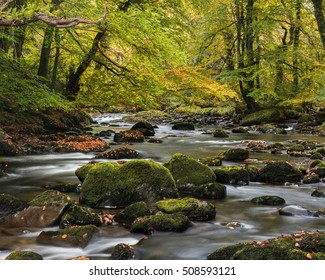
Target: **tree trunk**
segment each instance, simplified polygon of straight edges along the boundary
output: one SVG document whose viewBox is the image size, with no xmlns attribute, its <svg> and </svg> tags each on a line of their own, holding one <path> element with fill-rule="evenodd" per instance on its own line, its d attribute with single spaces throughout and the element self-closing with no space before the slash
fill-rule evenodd
<svg viewBox="0 0 325 280">
<path fill-rule="evenodd" d="M 86 70 L 89 66 L 98 50 L 100 40 L 104 37 L 106 31 L 101 31 L 96 34 L 96 35 L 93 41 L 92 47 L 86 55 L 77 69 L 74 73 L 70 74 L 66 88 L 67 96 L 68 100 L 75 100 L 76 96 L 80 89 L 80 80 L 82 75 Z"/>
<path fill-rule="evenodd" d="M 53 34 L 53 28 L 51 27 L 47 27 L 44 34 L 43 44 L 42 45 L 40 61 L 38 71 L 38 75 L 43 77 L 46 78 L 48 77 L 49 71 L 49 65 L 50 59 L 51 49 Z"/>
<path fill-rule="evenodd" d="M 51 89 L 55 89 L 56 88 L 57 74 L 59 62 L 60 52 L 60 36 L 58 28 L 57 30 L 56 28 L 54 36 L 55 44 L 55 50 L 56 48 L 55 56 L 52 73 L 51 85 Z"/>
<path fill-rule="evenodd" d="M 299 88 L 299 52 L 298 54 L 299 48 L 300 31 L 301 25 L 301 4 L 302 6 L 301 0 L 296 0 L 295 6 L 295 10 L 296 16 L 294 23 L 293 38 L 293 85 L 293 92 L 297 92 Z"/>
<path fill-rule="evenodd" d="M 23 45 L 25 41 L 26 31 L 26 27 L 22 27 L 17 29 L 14 31 L 14 44 L 13 53 L 13 57 L 17 59 L 21 58 L 23 54 Z"/>
<path fill-rule="evenodd" d="M 324 49 L 325 49 L 325 20 L 323 10 L 323 0 L 312 0 L 314 8 L 314 12 L 318 27 L 318 29 Z"/>
</svg>

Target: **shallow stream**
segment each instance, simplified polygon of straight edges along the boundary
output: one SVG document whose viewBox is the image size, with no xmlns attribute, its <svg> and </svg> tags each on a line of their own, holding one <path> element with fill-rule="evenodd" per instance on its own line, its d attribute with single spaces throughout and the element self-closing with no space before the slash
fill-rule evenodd
<svg viewBox="0 0 325 280">
<path fill-rule="evenodd" d="M 108 259 L 114 246 L 119 243 L 127 243 L 135 247 L 136 259 L 206 259 L 207 255 L 219 247 L 245 241 L 260 241 L 281 235 L 305 231 L 325 230 L 325 217 L 285 216 L 278 215 L 278 207 L 253 205 L 250 201 L 253 197 L 264 195 L 277 195 L 283 197 L 286 201 L 286 205 L 298 205 L 313 210 L 325 209 L 325 199 L 310 196 L 315 187 L 325 192 L 325 183 L 292 186 L 251 183 L 247 186 L 239 186 L 227 185 L 227 198 L 221 201 L 214 201 L 217 210 L 217 214 L 214 221 L 206 222 L 195 222 L 189 229 L 182 233 L 168 233 L 156 232 L 152 235 L 146 237 L 142 234 L 130 233 L 126 228 L 116 225 L 100 227 L 100 236 L 91 240 L 86 248 L 64 248 L 37 244 L 35 240 L 39 233 L 44 230 L 54 230 L 58 227 L 44 228 L 12 229 L 8 230 L 0 227 L 0 259 L 4 259 L 12 250 L 32 250 L 42 255 L 44 259 L 66 259 L 81 256 L 87 256 L 93 259 Z M 264 140 L 270 143 L 291 141 L 297 139 L 315 140 L 319 142 L 324 142 L 324 138 L 306 135 L 295 135 L 289 126 L 287 135 L 281 135 L 261 134 L 254 131 L 246 134 L 230 134 L 230 138 L 222 139 L 216 139 L 206 132 L 214 129 L 214 126 L 198 128 L 194 131 L 177 131 L 171 130 L 171 125 L 158 125 L 155 137 L 164 140 L 159 144 L 145 142 L 130 146 L 139 152 L 142 158 L 149 159 L 164 163 L 176 152 L 181 152 L 198 159 L 209 156 L 215 156 L 220 152 L 232 147 L 246 147 L 246 140 Z M 44 190 L 41 185 L 58 182 L 79 182 L 74 173 L 77 168 L 85 164 L 94 158 L 95 153 L 70 153 L 68 154 L 56 154 L 10 157 L 4 159 L 9 165 L 7 176 L 0 179 L 0 192 L 12 194 L 26 201 L 30 200 Z M 111 115 L 101 115 L 96 118 L 99 124 L 94 131 L 110 129 L 117 131 L 130 128 L 132 125 L 119 120 L 123 115 Z M 258 161 L 272 159 L 280 159 L 297 162 L 297 164 L 307 164 L 307 158 L 295 158 L 289 157 L 285 154 L 251 153 L 250 157 Z M 225 226 L 230 222 L 239 222 L 241 226 L 233 228 Z M 224 162 L 223 165 L 233 165 L 236 163 Z M 72 198 L 77 199 L 77 194 L 71 194 Z M 111 137 L 106 141 L 112 141 Z"/>
</svg>

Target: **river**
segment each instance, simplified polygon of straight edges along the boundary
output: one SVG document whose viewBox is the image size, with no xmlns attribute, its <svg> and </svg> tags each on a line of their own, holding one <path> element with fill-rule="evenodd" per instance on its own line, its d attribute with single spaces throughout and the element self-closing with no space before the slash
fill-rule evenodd
<svg viewBox="0 0 325 280">
<path fill-rule="evenodd" d="M 305 231 L 325 230 L 325 217 L 284 216 L 278 215 L 278 206 L 266 206 L 254 205 L 249 201 L 254 197 L 264 195 L 277 195 L 283 197 L 286 201 L 286 205 L 298 205 L 313 210 L 325 209 L 325 199 L 310 196 L 315 187 L 325 192 L 325 183 L 289 186 L 281 185 L 272 185 L 261 183 L 251 183 L 247 186 L 239 186 L 227 185 L 227 198 L 221 201 L 214 201 L 217 211 L 215 220 L 208 222 L 194 222 L 192 227 L 182 233 L 157 232 L 145 238 L 143 234 L 130 233 L 127 229 L 118 225 L 100 227 L 100 235 L 92 240 L 85 248 L 68 248 L 37 244 L 35 240 L 39 233 L 44 230 L 54 230 L 58 227 L 44 228 L 13 229 L 7 230 L 0 227 L 0 259 L 4 259 L 12 250 L 32 250 L 42 255 L 44 259 L 53 260 L 67 259 L 86 255 L 92 259 L 109 259 L 114 246 L 119 243 L 126 243 L 134 246 L 136 258 L 145 260 L 154 259 L 206 259 L 207 255 L 219 247 L 245 241 L 260 241 L 281 235 Z M 315 140 L 323 143 L 324 138 L 315 136 L 294 134 L 289 126 L 287 135 L 260 134 L 255 131 L 245 134 L 230 134 L 230 138 L 222 139 L 217 139 L 206 133 L 207 130 L 213 130 L 214 126 L 204 127 L 191 131 L 173 131 L 168 124 L 158 125 L 155 137 L 163 140 L 162 144 L 156 144 L 147 142 L 134 144 L 130 147 L 139 152 L 142 158 L 164 163 L 176 152 L 181 152 L 198 159 L 204 157 L 213 156 L 231 147 L 246 147 L 246 140 L 264 140 L 270 143 L 290 141 L 296 139 Z M 68 154 L 57 154 L 22 156 L 3 158 L 9 164 L 8 175 L 0 179 L 0 192 L 12 194 L 27 202 L 44 190 L 41 185 L 58 182 L 79 182 L 74 173 L 77 168 L 85 164 L 94 158 L 95 153 L 70 153 Z M 132 124 L 123 122 L 121 118 L 125 115 L 113 114 L 95 117 L 99 124 L 95 127 L 95 131 L 110 129 L 117 131 L 130 128 Z M 300 164 L 306 163 L 306 158 L 297 158 L 289 157 L 285 154 L 251 153 L 250 157 L 258 161 L 265 159 L 280 159 L 294 161 Z M 233 228 L 225 226 L 230 222 L 239 222 L 241 226 Z M 234 162 L 224 162 L 223 165 L 234 165 Z M 114 124 L 107 128 L 104 123 Z M 71 194 L 74 199 L 78 198 L 76 194 Z M 112 141 L 111 137 L 106 141 Z"/>
</svg>

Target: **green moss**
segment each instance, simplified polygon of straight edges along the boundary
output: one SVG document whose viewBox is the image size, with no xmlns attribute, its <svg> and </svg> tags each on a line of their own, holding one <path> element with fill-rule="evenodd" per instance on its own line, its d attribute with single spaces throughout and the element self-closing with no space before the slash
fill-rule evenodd
<svg viewBox="0 0 325 280">
<path fill-rule="evenodd" d="M 192 224 L 187 216 L 180 214 L 158 214 L 144 217 L 140 217 L 135 220 L 132 224 L 131 229 L 132 232 L 140 232 L 148 234 L 152 233 L 154 231 L 168 231 L 183 232 Z"/>
<path fill-rule="evenodd" d="M 29 206 L 34 206 L 41 207 L 47 205 L 71 204 L 71 198 L 65 194 L 59 192 L 59 191 L 48 190 L 44 192 L 35 197 L 34 199 L 29 202 Z"/>
<path fill-rule="evenodd" d="M 299 169 L 293 166 L 286 162 L 282 161 L 277 161 L 279 162 L 272 162 L 268 163 L 265 167 L 261 168 L 259 172 L 258 179 L 259 181 L 268 183 L 277 184 L 282 184 L 286 182 L 290 182 L 294 183 L 300 181 L 302 177 L 302 174 Z"/>
<path fill-rule="evenodd" d="M 115 246 L 112 253 L 112 259 L 115 260 L 130 260 L 134 258 L 135 257 L 134 250 L 130 245 L 124 243 L 120 243 Z"/>
<path fill-rule="evenodd" d="M 237 148 L 233 148 L 235 149 L 230 149 L 224 152 L 223 155 L 223 160 L 228 161 L 242 161 L 248 158 L 249 158 L 249 151 L 245 149 Z"/>
<path fill-rule="evenodd" d="M 60 224 L 60 228 L 66 228 L 77 225 L 92 225 L 99 226 L 102 224 L 98 215 L 93 209 L 86 207 L 78 205 L 74 205 L 69 208 L 69 210 L 62 216 Z"/>
<path fill-rule="evenodd" d="M 262 242 L 252 242 L 240 243 L 220 248 L 211 253 L 207 258 L 211 260 L 233 260 L 231 259 L 240 260 L 302 260 L 313 259 L 318 260 L 320 259 L 325 260 L 325 233 L 323 232 L 310 233 L 302 232 L 303 233 L 294 234 L 266 240 Z"/>
<path fill-rule="evenodd" d="M 313 116 L 307 114 L 303 114 L 305 115 L 300 116 L 298 120 L 298 122 L 299 124 L 303 123 L 312 122 L 314 120 Z"/>
<path fill-rule="evenodd" d="M 222 161 L 221 156 L 218 156 L 214 157 L 208 157 L 200 159 L 198 161 L 203 164 L 210 166 L 220 166 L 222 165 Z"/>
<path fill-rule="evenodd" d="M 226 167 L 219 167 L 214 169 L 214 172 L 216 176 L 216 181 L 220 183 L 227 184 L 249 184 L 249 174 L 247 170 L 243 167 L 239 166 L 228 166 Z"/>
<path fill-rule="evenodd" d="M 312 154 L 312 157 L 311 155 L 310 159 L 314 160 L 318 160 L 316 159 L 321 160 L 323 159 L 323 156 L 321 154 L 317 152 L 317 153 Z"/>
<path fill-rule="evenodd" d="M 320 178 L 325 178 L 325 167 L 323 167 L 317 166 L 317 167 L 312 169 L 311 171 L 318 175 Z"/>
<path fill-rule="evenodd" d="M 310 164 L 310 168 L 313 168 L 317 166 L 318 167 L 325 167 L 325 162 L 321 161 L 323 160 L 317 159 L 315 160 Z"/>
<path fill-rule="evenodd" d="M 178 213 L 182 214 L 186 216 L 191 220 L 198 221 L 206 221 L 214 219 L 216 214 L 216 210 L 214 205 L 210 202 L 198 200 L 193 198 L 184 198 L 180 199 L 168 199 L 159 201 L 155 204 L 158 209 L 159 210 L 169 214 Z"/>
<path fill-rule="evenodd" d="M 226 197 L 226 186 L 222 184 L 218 183 L 211 183 L 207 184 L 204 184 L 200 186 L 193 192 L 193 196 L 196 198 L 201 199 L 222 199 Z"/>
<path fill-rule="evenodd" d="M 3 214 L 4 215 L 12 214 L 18 211 L 22 210 L 27 206 L 26 203 L 15 197 L 11 195 L 7 194 L 0 194 L 0 218 Z"/>
<path fill-rule="evenodd" d="M 82 190 L 80 196 L 80 202 L 91 207 L 97 207 L 107 205 L 112 206 L 125 207 L 133 203 L 140 201 L 144 201 L 151 204 L 165 197 L 169 198 L 178 196 L 174 180 L 168 169 L 153 161 L 145 160 L 132 160 L 124 164 L 112 163 L 98 163 L 90 170 L 88 175 L 82 185 Z"/>
<path fill-rule="evenodd" d="M 132 204 L 128 206 L 119 213 L 118 214 L 114 216 L 114 220 L 121 223 L 130 224 L 137 218 L 139 217 L 148 216 L 152 214 L 148 206 L 144 201 L 140 201 Z"/>
<path fill-rule="evenodd" d="M 278 205 L 285 204 L 285 200 L 283 198 L 276 196 L 259 196 L 261 197 L 256 197 L 251 200 L 251 202 L 255 204 L 270 205 Z"/>
<path fill-rule="evenodd" d="M 258 181 L 257 180 L 258 175 L 259 171 L 259 168 L 257 166 L 251 165 L 246 165 L 245 168 L 247 171 L 249 175 L 249 181 L 254 182 Z"/>
<path fill-rule="evenodd" d="M 84 181 L 88 173 L 93 166 L 94 168 L 94 163 L 89 163 L 85 165 L 80 167 L 77 169 L 76 169 L 75 173 L 79 180 L 82 182 Z"/>
<path fill-rule="evenodd" d="M 266 123 L 271 123 L 276 122 L 276 123 L 284 121 L 286 117 L 285 116 L 283 112 L 277 109 L 266 109 L 256 112 L 255 112 L 244 117 L 241 122 L 241 125 L 256 125 Z"/>
<path fill-rule="evenodd" d="M 320 182 L 320 179 L 318 175 L 315 175 L 311 174 L 313 175 L 308 175 L 304 176 L 303 180 L 303 184 L 315 184 Z"/>
<path fill-rule="evenodd" d="M 30 251 L 15 251 L 9 254 L 6 258 L 6 260 L 43 260 L 43 257 L 40 255 L 34 252 Z"/>
<path fill-rule="evenodd" d="M 168 162 L 163 165 L 169 169 L 171 173 L 177 184 L 177 188 L 181 191 L 193 191 L 197 186 L 208 183 L 211 183 L 215 181 L 215 176 L 211 168 L 203 164 L 198 162 L 198 161 L 183 154 L 178 153 L 173 155 L 173 156 Z"/>
<path fill-rule="evenodd" d="M 213 137 L 218 138 L 228 138 L 229 136 L 227 132 L 221 129 L 216 129 L 213 133 Z"/>
</svg>

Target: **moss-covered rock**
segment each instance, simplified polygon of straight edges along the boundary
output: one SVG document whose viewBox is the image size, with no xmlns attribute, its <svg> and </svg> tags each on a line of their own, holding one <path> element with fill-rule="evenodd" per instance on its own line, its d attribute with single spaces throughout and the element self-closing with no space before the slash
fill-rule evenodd
<svg viewBox="0 0 325 280">
<path fill-rule="evenodd" d="M 83 182 L 85 179 L 89 171 L 94 165 L 96 163 L 89 163 L 76 169 L 75 174 L 80 181 Z"/>
<path fill-rule="evenodd" d="M 302 174 L 299 169 L 291 165 L 287 162 L 282 161 L 278 161 L 276 162 L 271 162 L 267 164 L 267 165 L 260 169 L 259 173 L 258 178 L 259 181 L 273 184 L 283 184 L 286 182 L 294 183 L 299 182 L 302 178 Z"/>
<path fill-rule="evenodd" d="M 71 198 L 67 195 L 58 191 L 50 190 L 48 190 L 43 192 L 38 195 L 28 203 L 30 205 L 28 206 L 33 206 L 40 207 L 50 205 L 67 205 L 71 204 Z"/>
<path fill-rule="evenodd" d="M 323 158 L 323 157 L 320 153 L 316 152 L 318 153 L 313 153 L 310 158 L 310 159 L 315 160 L 322 160 Z"/>
<path fill-rule="evenodd" d="M 266 240 L 262 242 L 255 242 L 257 241 L 241 243 L 220 248 L 208 255 L 207 259 L 212 260 L 306 260 L 310 259 L 321 260 L 325 259 L 325 232 L 319 232 L 311 233 L 303 232 L 299 233 Z"/>
<path fill-rule="evenodd" d="M 267 147 L 269 151 L 270 149 L 272 154 L 281 153 L 281 151 L 286 149 L 285 145 L 282 143 L 277 142 L 275 143 L 274 143 L 270 145 Z"/>
<path fill-rule="evenodd" d="M 320 177 L 321 178 L 325 178 L 325 167 L 320 166 L 316 166 L 316 168 L 313 168 L 309 171 L 313 173 L 314 173 Z"/>
<path fill-rule="evenodd" d="M 146 202 L 141 201 L 132 204 L 128 206 L 119 213 L 114 216 L 114 220 L 119 223 L 130 224 L 137 218 L 139 217 L 148 216 L 152 214 L 150 209 Z"/>
<path fill-rule="evenodd" d="M 145 138 L 144 134 L 141 131 L 137 130 L 127 130 L 121 132 L 115 133 L 114 137 L 114 141 L 117 142 L 135 142 L 135 143 L 139 142 L 143 142 Z"/>
<path fill-rule="evenodd" d="M 191 220 L 196 221 L 206 221 L 211 220 L 215 218 L 216 212 L 215 206 L 211 203 L 206 201 L 199 200 L 194 198 L 184 198 L 180 199 L 168 199 L 159 201 L 155 204 L 158 209 L 159 210 L 169 214 L 179 213 L 185 215 Z"/>
<path fill-rule="evenodd" d="M 91 225 L 100 226 L 101 224 L 100 218 L 98 214 L 92 209 L 88 207 L 82 206 L 77 204 L 72 206 L 71 206 L 61 219 L 60 224 L 60 228 L 70 228 L 71 226 L 82 225 Z"/>
<path fill-rule="evenodd" d="M 248 133 L 247 129 L 246 129 L 242 127 L 236 127 L 238 128 L 234 128 L 232 129 L 232 133 L 236 133 L 241 134 Z"/>
<path fill-rule="evenodd" d="M 113 149 L 107 152 L 102 153 L 96 156 L 96 158 L 115 159 L 136 159 L 139 157 L 139 153 L 136 150 L 125 147 L 118 147 L 120 148 Z"/>
<path fill-rule="evenodd" d="M 215 175 L 212 169 L 204 164 L 198 162 L 198 161 L 183 154 L 178 153 L 173 155 L 173 156 L 168 162 L 163 165 L 169 169 L 172 175 L 175 180 L 178 190 L 182 192 L 187 192 L 191 193 L 199 186 L 203 184 L 209 183 L 213 183 L 215 180 Z"/>
<path fill-rule="evenodd" d="M 309 216 L 316 217 L 320 216 L 317 213 L 317 212 L 310 211 L 310 210 L 300 206 L 296 205 L 287 205 L 289 206 L 284 206 L 284 207 L 279 209 L 278 211 L 280 215 L 289 216 Z"/>
<path fill-rule="evenodd" d="M 27 203 L 26 203 L 15 197 L 11 195 L 7 194 L 0 194 L 0 218 L 7 215 L 12 214 L 18 211 L 23 210 L 26 206 L 27 208 Z"/>
<path fill-rule="evenodd" d="M 305 114 L 303 115 L 298 118 L 298 122 L 299 124 L 304 123 L 312 122 L 314 121 L 314 117 L 313 116 L 308 114 Z"/>
<path fill-rule="evenodd" d="M 248 185 L 249 183 L 249 174 L 247 170 L 244 167 L 240 166 L 221 166 L 223 167 L 218 167 L 214 169 L 214 171 L 216 178 L 216 182 L 222 183 L 225 184 L 229 184 Z"/>
<path fill-rule="evenodd" d="M 302 156 L 300 157 L 307 156 L 307 152 L 306 154 L 304 145 L 300 144 L 297 144 L 292 146 L 287 149 L 287 154 L 291 156 L 295 156 L 297 157 Z"/>
<path fill-rule="evenodd" d="M 258 167 L 254 165 L 246 165 L 245 168 L 247 171 L 249 175 L 249 181 L 254 182 L 256 182 L 258 177 L 259 171 L 259 167 Z"/>
<path fill-rule="evenodd" d="M 325 148 L 323 147 L 319 148 L 315 149 L 314 148 L 313 153 L 319 153 L 323 156 L 325 156 Z"/>
<path fill-rule="evenodd" d="M 150 160 L 132 160 L 123 164 L 106 162 L 96 164 L 89 172 L 82 186 L 80 197 L 80 202 L 91 207 L 113 206 L 124 207 L 139 201 L 144 201 L 151 205 L 164 197 L 169 198 L 177 197 L 178 195 L 174 180 L 169 170 L 160 164 Z"/>
<path fill-rule="evenodd" d="M 131 232 L 141 232 L 147 234 L 151 234 L 155 231 L 167 231 L 182 232 L 186 230 L 191 224 L 191 223 L 188 217 L 182 214 L 157 214 L 152 216 L 141 217 L 137 218 L 132 224 L 131 228 Z"/>
<path fill-rule="evenodd" d="M 143 133 L 144 136 L 153 136 L 155 135 L 155 131 L 153 126 L 149 123 L 144 121 L 139 121 L 141 122 L 138 122 L 130 128 L 132 129 L 130 130 L 137 130 Z"/>
<path fill-rule="evenodd" d="M 278 205 L 285 204 L 285 200 L 282 198 L 278 196 L 259 196 L 261 197 L 256 197 L 251 200 L 252 203 L 256 204 L 267 205 L 271 205 L 273 206 Z"/>
<path fill-rule="evenodd" d="M 311 195 L 311 196 L 316 197 L 325 197 L 325 192 L 320 191 L 318 190 L 314 190 Z"/>
<path fill-rule="evenodd" d="M 55 246 L 68 247 L 85 247 L 93 236 L 99 231 L 97 227 L 93 225 L 87 225 L 85 226 L 77 226 L 67 229 L 63 229 L 55 231 L 42 231 L 39 235 L 36 240 L 38 243 L 43 244 Z"/>
<path fill-rule="evenodd" d="M 241 122 L 241 125 L 257 125 L 265 123 L 271 123 L 275 122 L 276 123 L 283 122 L 286 118 L 283 112 L 283 111 L 276 109 L 267 109 L 259 111 L 250 114 L 244 117 Z"/>
<path fill-rule="evenodd" d="M 310 168 L 315 168 L 316 166 L 319 167 L 325 167 L 325 162 L 319 159 L 314 160 L 310 165 Z"/>
<path fill-rule="evenodd" d="M 312 175 L 308 175 L 304 176 L 303 180 L 303 184 L 315 184 L 320 182 L 320 179 L 318 175 L 310 174 Z"/>
<path fill-rule="evenodd" d="M 242 161 L 248 158 L 249 158 L 249 151 L 245 149 L 237 148 L 233 148 L 235 149 L 230 149 L 224 152 L 223 155 L 223 160 L 228 161 Z"/>
<path fill-rule="evenodd" d="M 66 183 L 55 183 L 51 184 L 42 186 L 44 188 L 49 190 L 53 190 L 65 193 L 68 192 L 72 192 L 79 193 L 80 191 L 80 184 Z"/>
<path fill-rule="evenodd" d="M 130 260 L 134 258 L 135 257 L 134 248 L 129 245 L 124 243 L 120 243 L 115 246 L 112 253 L 112 259 L 115 260 Z"/>
<path fill-rule="evenodd" d="M 182 123 L 177 123 L 172 126 L 172 129 L 175 130 L 195 130 L 195 127 L 193 123 L 188 123 L 180 122 Z"/>
<path fill-rule="evenodd" d="M 222 184 L 218 183 L 207 183 L 209 184 L 204 184 L 200 186 L 193 192 L 193 196 L 196 198 L 201 199 L 214 199 L 214 200 L 218 199 L 222 199 L 226 197 L 226 186 Z"/>
<path fill-rule="evenodd" d="M 5 259 L 6 260 L 43 260 L 43 257 L 37 253 L 36 252 L 28 251 L 14 251 L 8 255 Z"/>
<path fill-rule="evenodd" d="M 229 136 L 227 132 L 221 129 L 216 129 L 213 133 L 213 137 L 218 138 L 228 138 Z"/>
</svg>

